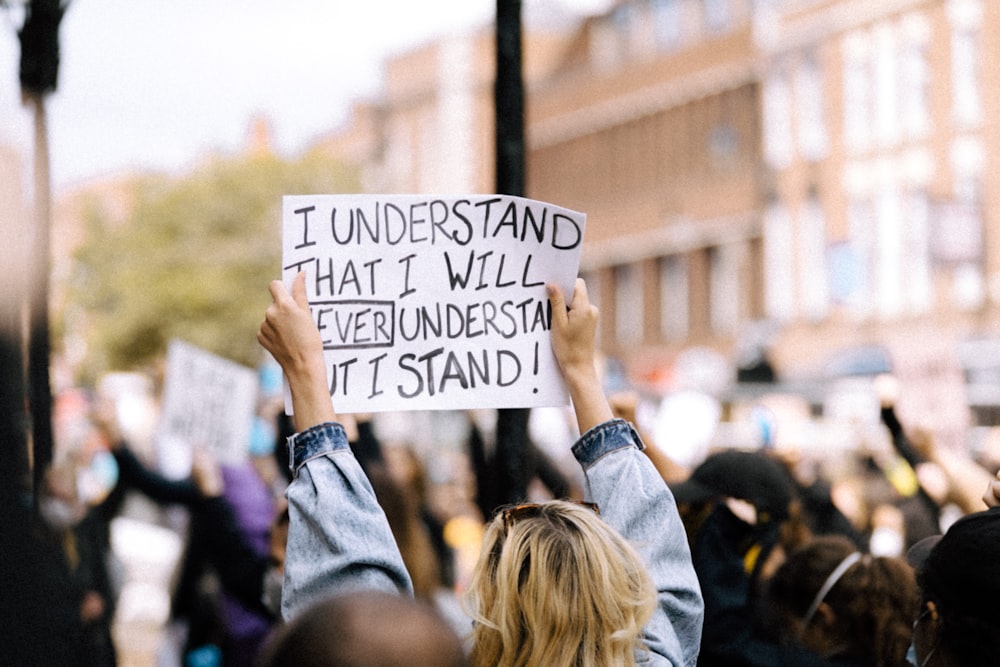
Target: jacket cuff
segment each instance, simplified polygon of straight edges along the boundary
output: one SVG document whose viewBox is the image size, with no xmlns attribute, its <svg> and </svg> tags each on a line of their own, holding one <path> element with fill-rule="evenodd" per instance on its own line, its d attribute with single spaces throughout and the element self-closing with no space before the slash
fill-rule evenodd
<svg viewBox="0 0 1000 667">
<path fill-rule="evenodd" d="M 309 460 L 342 450 L 351 451 L 346 433 L 341 424 L 334 422 L 326 422 L 312 427 L 302 432 L 295 434 L 287 438 L 287 445 L 289 449 L 289 467 L 293 477 L 297 475 L 298 470 Z"/>
<path fill-rule="evenodd" d="M 572 451 L 577 460 L 585 469 L 607 454 L 628 447 L 634 447 L 644 451 L 645 446 L 633 426 L 628 422 L 622 419 L 612 419 L 596 426 L 584 433 L 572 447 Z"/>
</svg>

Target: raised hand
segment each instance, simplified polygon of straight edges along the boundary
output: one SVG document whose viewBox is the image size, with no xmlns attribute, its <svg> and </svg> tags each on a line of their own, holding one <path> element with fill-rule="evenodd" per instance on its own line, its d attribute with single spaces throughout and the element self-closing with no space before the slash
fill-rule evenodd
<svg viewBox="0 0 1000 667">
<path fill-rule="evenodd" d="M 305 273 L 299 273 L 294 279 L 291 295 L 280 280 L 272 281 L 268 287 L 274 301 L 266 310 L 264 319 L 257 334 L 258 342 L 272 355 L 282 368 L 288 380 L 291 393 L 296 429 L 301 431 L 317 424 L 336 419 L 328 388 L 321 335 L 314 321 L 310 310 L 305 287 Z"/>
<path fill-rule="evenodd" d="M 558 286 L 548 284 L 547 289 L 552 309 L 552 323 L 551 338 L 553 351 L 572 399 L 580 432 L 584 433 L 594 426 L 613 418 L 613 413 L 604 395 L 596 365 L 596 335 L 599 312 L 589 301 L 585 282 L 578 277 L 575 285 L 572 305 L 567 307 L 564 297 Z"/>
</svg>

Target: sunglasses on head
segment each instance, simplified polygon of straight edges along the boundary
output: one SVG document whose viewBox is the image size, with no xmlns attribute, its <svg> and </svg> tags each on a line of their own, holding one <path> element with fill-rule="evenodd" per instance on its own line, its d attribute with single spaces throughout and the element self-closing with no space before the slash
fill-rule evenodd
<svg viewBox="0 0 1000 667">
<path fill-rule="evenodd" d="M 535 503 L 525 503 L 505 508 L 501 511 L 504 529 L 505 535 L 517 521 L 524 519 L 538 516 L 541 512 L 543 504 Z M 600 515 L 599 506 L 595 503 L 577 500 L 568 499 L 563 502 L 569 502 L 586 508 L 592 510 L 595 514 Z"/>
</svg>

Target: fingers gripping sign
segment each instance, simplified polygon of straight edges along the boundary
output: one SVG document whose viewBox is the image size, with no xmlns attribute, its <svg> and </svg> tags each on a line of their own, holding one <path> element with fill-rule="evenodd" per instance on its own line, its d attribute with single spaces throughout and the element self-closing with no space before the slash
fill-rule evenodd
<svg viewBox="0 0 1000 667">
<path fill-rule="evenodd" d="M 258 333 L 258 340 L 263 347 L 268 350 L 283 367 L 290 363 L 293 367 L 306 363 L 317 363 L 316 354 L 320 357 L 319 364 L 322 368 L 322 344 L 319 333 L 311 314 L 305 287 L 305 273 L 300 272 L 295 277 L 290 295 L 281 280 L 274 280 L 268 286 L 274 302 L 266 309 L 264 321 Z"/>
<path fill-rule="evenodd" d="M 552 346 L 557 360 L 564 373 L 577 369 L 588 369 L 593 367 L 598 311 L 589 301 L 586 285 L 583 279 L 578 278 L 575 283 L 572 304 L 567 306 L 563 295 L 558 286 L 551 284 L 546 286 L 552 307 Z"/>
<path fill-rule="evenodd" d="M 590 303 L 585 282 L 579 278 L 575 282 L 572 304 L 568 308 L 561 290 L 555 284 L 548 284 L 547 289 L 552 311 L 552 326 L 551 337 L 553 353 L 570 393 L 581 434 L 596 425 L 613 418 L 613 413 L 603 393 L 596 365 L 596 333 L 599 313 L 597 307 Z"/>
<path fill-rule="evenodd" d="M 265 310 L 265 317 L 258 332 L 258 341 L 280 364 L 288 378 L 292 393 L 291 399 L 297 427 L 331 421 L 336 418 L 328 390 L 321 336 L 310 310 L 305 283 L 305 274 L 301 272 L 295 276 L 291 294 L 280 280 L 274 280 L 268 286 L 274 302 Z"/>
</svg>

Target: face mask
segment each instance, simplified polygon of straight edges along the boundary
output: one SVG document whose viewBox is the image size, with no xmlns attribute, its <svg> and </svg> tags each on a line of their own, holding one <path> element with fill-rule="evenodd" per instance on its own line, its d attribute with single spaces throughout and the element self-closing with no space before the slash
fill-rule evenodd
<svg viewBox="0 0 1000 667">
<path fill-rule="evenodd" d="M 93 454 L 89 467 L 79 470 L 77 478 L 77 490 L 80 498 L 89 504 L 98 504 L 105 499 L 117 483 L 119 474 L 117 462 L 112 454 L 104 449 Z"/>
<path fill-rule="evenodd" d="M 59 498 L 47 497 L 41 500 L 39 504 L 39 512 L 46 524 L 56 530 L 66 530 L 76 525 L 83 517 L 83 510 L 73 504 Z"/>
<path fill-rule="evenodd" d="M 249 453 L 255 457 L 269 456 L 273 452 L 277 435 L 275 426 L 272 421 L 259 417 L 255 417 L 252 428 L 249 446 Z"/>
</svg>

